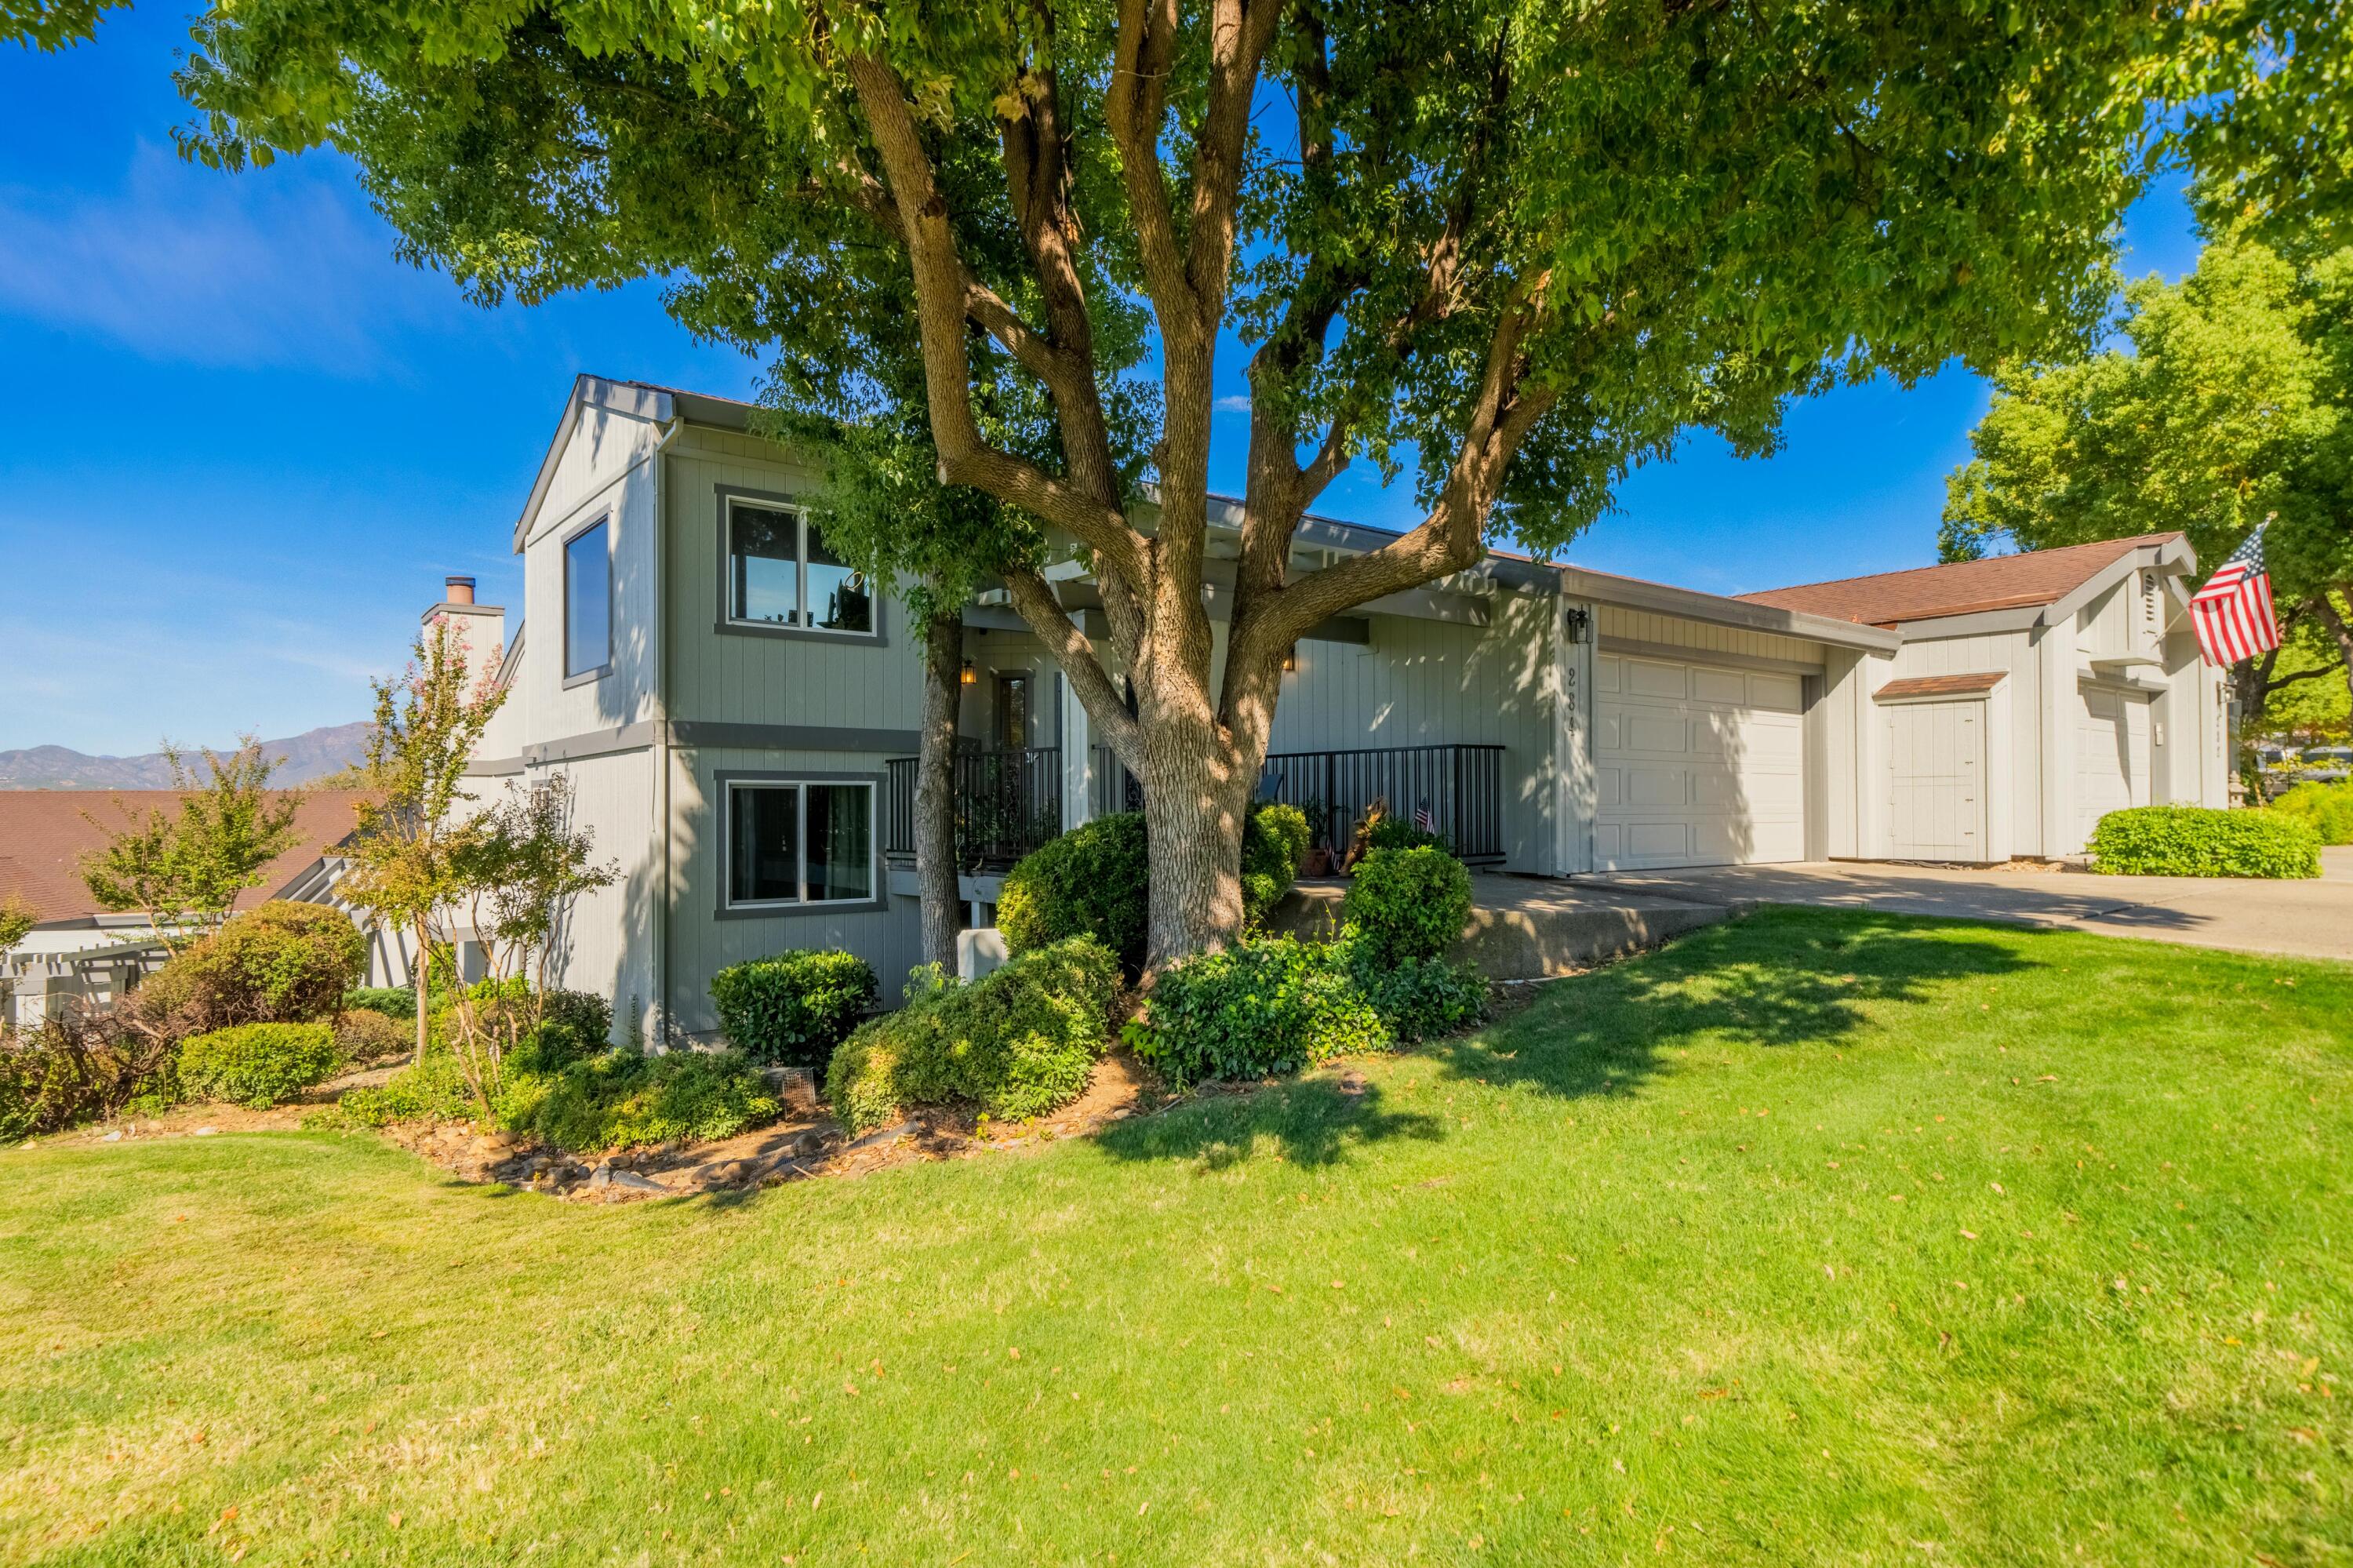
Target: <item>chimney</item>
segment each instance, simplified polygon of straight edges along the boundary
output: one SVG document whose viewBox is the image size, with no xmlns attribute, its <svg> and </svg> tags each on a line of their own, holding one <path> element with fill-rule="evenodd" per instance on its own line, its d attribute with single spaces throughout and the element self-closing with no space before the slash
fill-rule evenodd
<svg viewBox="0 0 2353 1568">
<path fill-rule="evenodd" d="M 444 599 L 426 610 L 423 620 L 428 623 L 438 617 L 448 623 L 464 649 L 470 666 L 490 658 L 503 646 L 504 613 L 503 608 L 476 603 L 477 578 L 468 575 L 450 575 L 445 577 Z"/>
<path fill-rule="evenodd" d="M 470 606 L 475 602 L 476 579 L 472 577 L 451 575 L 445 579 L 445 602 L 452 605 Z"/>
</svg>

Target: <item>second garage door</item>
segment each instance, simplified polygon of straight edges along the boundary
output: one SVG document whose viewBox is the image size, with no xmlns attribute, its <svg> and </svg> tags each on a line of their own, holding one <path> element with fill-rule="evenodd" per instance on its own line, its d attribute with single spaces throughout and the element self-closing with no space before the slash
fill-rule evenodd
<svg viewBox="0 0 2353 1568">
<path fill-rule="evenodd" d="M 1596 868 L 1606 871 L 1802 860 L 1805 854 L 1802 687 L 1799 676 L 1602 652 L 1595 666 Z"/>
</svg>

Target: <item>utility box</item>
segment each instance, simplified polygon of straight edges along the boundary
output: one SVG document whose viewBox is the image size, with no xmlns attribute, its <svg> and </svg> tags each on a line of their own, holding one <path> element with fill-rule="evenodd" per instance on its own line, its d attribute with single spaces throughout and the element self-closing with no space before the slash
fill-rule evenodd
<svg viewBox="0 0 2353 1568">
<path fill-rule="evenodd" d="M 965 983 L 976 980 L 1003 965 L 1008 956 L 1004 938 L 997 928 L 991 927 L 967 929 L 957 935 L 957 974 Z"/>
</svg>

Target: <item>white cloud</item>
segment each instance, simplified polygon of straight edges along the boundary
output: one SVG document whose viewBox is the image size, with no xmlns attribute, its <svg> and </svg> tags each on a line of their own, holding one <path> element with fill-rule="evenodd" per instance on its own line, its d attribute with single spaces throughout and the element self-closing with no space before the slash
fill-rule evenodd
<svg viewBox="0 0 2353 1568">
<path fill-rule="evenodd" d="M 152 144 L 137 151 L 119 193 L 69 195 L 0 189 L 0 310 L 54 328 L 110 338 L 151 359 L 230 367 L 298 366 L 351 376 L 370 375 L 384 366 L 377 332 L 417 315 L 424 282 L 390 258 L 390 232 L 333 186 L 294 164 L 231 175 L 187 164 Z"/>
<path fill-rule="evenodd" d="M 1233 395 L 1216 398 L 1212 408 L 1219 412 L 1249 412 L 1252 407 L 1250 395 Z"/>
</svg>

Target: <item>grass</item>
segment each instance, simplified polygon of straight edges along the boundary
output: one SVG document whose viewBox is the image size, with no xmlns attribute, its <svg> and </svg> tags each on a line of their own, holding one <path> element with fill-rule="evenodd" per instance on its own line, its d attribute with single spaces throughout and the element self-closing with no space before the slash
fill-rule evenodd
<svg viewBox="0 0 2353 1568">
<path fill-rule="evenodd" d="M 712 1200 L 601 1210 L 454 1185 L 368 1136 L 270 1134 L 0 1156 L 0 1559 L 12 1563 L 2337 1563 L 2353 1551 L 2348 1043 L 2353 969 L 2097 938 L 1839 913 L 1776 911 L 1694 935 L 1659 955 L 1569 982 L 1479 1037 L 1364 1068 L 1361 1096 L 1331 1074 L 1251 1097 L 1215 1097 L 1087 1143 Z"/>
</svg>

